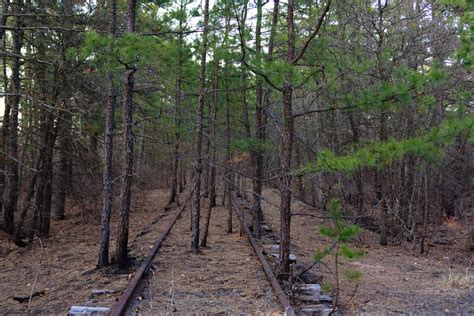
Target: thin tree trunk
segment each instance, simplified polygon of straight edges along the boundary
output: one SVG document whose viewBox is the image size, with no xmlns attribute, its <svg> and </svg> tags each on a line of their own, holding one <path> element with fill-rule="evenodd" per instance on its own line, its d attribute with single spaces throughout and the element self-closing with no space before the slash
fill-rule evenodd
<svg viewBox="0 0 474 316">
<path fill-rule="evenodd" d="M 200 66 L 199 83 L 199 91 L 198 106 L 196 118 L 195 150 L 194 165 L 194 173 L 193 204 L 192 243 L 192 251 L 195 253 L 199 252 L 200 216 L 200 197 L 201 193 L 200 191 L 202 172 L 202 145 L 203 123 L 203 116 L 205 99 L 206 63 L 208 27 L 209 17 L 209 0 L 205 0 L 204 7 L 204 15 L 203 34 L 201 46 Z"/>
<path fill-rule="evenodd" d="M 97 266 L 100 268 L 109 265 L 109 251 L 110 229 L 110 217 L 113 205 L 113 139 L 114 121 L 116 102 L 116 93 L 111 73 L 109 74 L 108 83 L 108 97 L 106 113 L 106 124 L 105 137 L 104 158 L 105 161 L 103 175 L 103 207 L 101 213 L 100 244 L 99 242 L 99 258 Z M 112 0 L 112 7 L 115 7 L 116 0 Z"/>
<path fill-rule="evenodd" d="M 38 171 L 38 178 L 36 182 L 36 189 L 34 201 L 33 218 L 30 224 L 30 229 L 28 232 L 29 241 L 32 241 L 35 235 L 42 236 L 47 236 L 49 233 L 49 225 L 51 209 L 50 208 L 52 172 L 52 156 L 53 148 L 57 134 L 57 129 L 58 125 L 55 126 L 55 116 L 56 99 L 59 95 L 58 73 L 56 71 L 54 77 L 55 81 L 51 86 L 56 88 L 48 91 L 47 79 L 48 70 L 46 64 L 38 64 L 35 73 L 35 79 L 34 84 L 38 87 L 40 95 L 39 99 L 42 105 L 39 111 L 40 121 L 39 125 L 41 130 L 39 155 L 40 157 L 40 163 Z M 44 31 L 40 30 L 35 38 L 37 47 L 38 57 L 41 58 L 45 57 L 46 48 L 41 38 L 45 35 Z M 41 0 L 38 4 L 38 11 L 42 14 L 46 13 L 45 5 Z"/>
<path fill-rule="evenodd" d="M 216 120 L 217 113 L 218 93 L 217 91 L 219 87 L 218 84 L 219 76 L 218 78 L 219 70 L 219 60 L 215 58 L 214 62 L 215 72 L 214 71 L 213 90 L 214 90 L 213 97 L 212 107 L 209 115 L 210 119 L 209 125 L 210 123 L 211 132 L 209 136 L 212 137 L 211 152 L 212 150 L 210 166 L 209 185 L 209 201 L 203 235 L 201 242 L 202 247 L 207 247 L 207 240 L 209 231 L 209 227 L 211 218 L 212 208 L 216 206 L 216 190 L 215 186 L 216 182 L 216 167 L 215 163 L 216 159 L 216 144 L 217 136 L 215 124 Z"/>
<path fill-rule="evenodd" d="M 247 75 L 246 68 L 242 60 L 240 64 L 241 74 L 241 82 L 242 86 L 241 91 L 242 113 L 243 123 L 244 127 L 245 137 L 250 140 L 251 136 L 250 124 L 248 107 L 247 96 Z M 244 1 L 243 6 L 244 6 L 243 11 L 243 15 L 241 23 L 241 28 L 243 28 L 245 33 L 245 25 L 247 17 L 247 7 L 248 1 Z M 245 46 L 245 34 L 243 40 Z M 228 25 L 226 28 L 227 29 Z"/>
<path fill-rule="evenodd" d="M 174 126 L 175 130 L 173 151 L 172 178 L 170 189 L 170 196 L 168 201 L 168 205 L 169 205 L 177 201 L 178 187 L 178 171 L 180 159 L 179 158 L 180 139 L 180 135 L 178 130 L 180 126 L 179 120 L 178 116 L 179 116 L 180 103 L 181 97 L 181 78 L 176 78 L 176 90 L 175 116 L 174 120 L 175 120 Z"/>
<path fill-rule="evenodd" d="M 234 178 L 233 169 L 234 167 L 231 163 L 231 150 L 230 146 L 231 138 L 230 112 L 230 104 L 229 95 L 226 91 L 226 126 L 227 124 L 226 133 L 226 163 L 228 168 L 226 186 L 225 185 L 226 190 L 225 195 L 227 199 L 227 211 L 228 209 L 227 218 L 227 227 L 226 232 L 231 234 L 233 229 L 232 214 L 232 194 Z M 228 65 L 226 62 L 226 78 L 228 78 L 228 74 L 227 70 Z M 226 88 L 228 88 L 228 79 L 226 79 Z"/>
<path fill-rule="evenodd" d="M 379 200 L 381 204 L 381 224 L 380 245 L 387 245 L 388 241 L 388 211 L 387 198 L 386 196 L 388 192 L 386 172 L 382 170 L 376 171 L 378 174 L 377 178 L 380 192 Z M 381 0 L 378 0 L 378 24 L 377 31 L 379 36 L 377 44 L 378 75 L 380 80 L 384 80 L 385 76 L 383 66 L 382 52 L 383 53 L 382 47 L 384 43 L 383 18 L 385 5 L 383 6 Z M 386 110 L 382 108 L 380 115 L 380 121 L 379 140 L 383 142 L 387 141 L 388 137 L 387 124 L 388 114 Z"/>
<path fill-rule="evenodd" d="M 233 231 L 232 204 L 232 193 L 234 182 L 234 173 L 231 169 L 228 174 L 227 183 L 227 188 L 226 192 L 227 204 L 228 213 L 227 214 L 227 228 L 226 232 L 230 235 Z"/>
<path fill-rule="evenodd" d="M 294 128 L 293 124 L 294 120 L 292 112 L 293 78 L 293 70 L 290 68 L 285 75 L 283 91 L 283 137 L 281 167 L 281 187 L 280 216 L 280 268 L 282 273 L 285 278 L 290 274 L 290 263 L 289 259 L 290 249 L 291 207 L 291 162 L 293 146 Z M 287 61 L 291 63 L 294 59 L 295 43 L 294 14 L 294 5 L 293 0 L 288 0 L 288 14 L 287 18 L 288 24 Z"/>
<path fill-rule="evenodd" d="M 205 153 L 203 154 L 205 163 L 203 164 L 204 184 L 203 188 L 204 190 L 202 197 L 207 199 L 209 196 L 209 190 L 210 172 L 209 161 L 211 154 L 211 132 L 210 128 L 211 114 L 210 115 L 211 110 L 211 106 L 212 105 L 208 104 L 208 109 L 209 115 L 207 120 L 207 124 L 208 126 L 206 130 L 205 145 Z"/>
<path fill-rule="evenodd" d="M 382 170 L 377 170 L 378 175 L 377 179 L 379 182 L 379 200 L 381 204 L 381 224 L 380 245 L 387 245 L 388 241 L 388 208 L 387 199 L 388 187 L 386 182 L 387 178 L 386 171 Z M 386 114 L 385 110 L 382 110 L 380 121 L 380 141 L 384 143 L 387 139 L 386 122 Z"/>
<path fill-rule="evenodd" d="M 217 133 L 215 123 L 216 125 L 217 114 L 218 98 L 218 94 L 217 90 L 219 89 L 219 60 L 216 59 L 215 64 L 215 72 L 213 101 L 213 109 L 211 125 L 212 147 L 212 158 L 211 156 L 212 161 L 210 177 L 210 191 L 209 204 L 212 208 L 216 206 L 216 165 L 215 163 L 217 159 L 216 144 L 217 146 Z"/>
<path fill-rule="evenodd" d="M 181 104 L 181 93 L 182 79 L 181 70 L 183 62 L 183 53 L 182 49 L 183 43 L 183 22 L 180 18 L 179 27 L 180 30 L 179 37 L 178 64 L 178 73 L 176 78 L 175 87 L 175 98 L 174 121 L 174 126 L 175 130 L 174 137 L 173 168 L 172 173 L 172 182 L 170 188 L 170 196 L 168 201 L 168 205 L 177 201 L 178 187 L 178 170 L 180 161 L 179 157 L 180 141 L 180 134 L 179 130 L 180 126 L 180 117 L 179 119 Z M 184 11 L 185 8 L 183 3 L 181 0 L 180 10 Z"/>
<path fill-rule="evenodd" d="M 10 102 L 7 96 L 4 96 L 4 109 L 2 125 L 1 144 L 2 149 L 6 154 L 7 150 L 7 146 L 8 126 L 10 114 Z M 4 37 L 8 15 L 10 0 L 3 0 L 2 15 L 0 25 L 2 28 L 0 31 L 0 39 L 2 42 L 2 48 L 5 52 L 7 43 L 6 37 Z M 8 159 L 5 154 L 0 157 L 0 211 L 4 210 L 3 209 L 4 196 L 5 174 L 5 168 L 7 160 Z M 3 54 L 2 59 L 3 85 L 3 93 L 8 93 L 7 56 Z"/>
<path fill-rule="evenodd" d="M 28 189 L 24 203 L 25 203 L 21 212 L 19 220 L 14 232 L 12 240 L 16 245 L 21 246 L 25 245 L 21 240 L 21 234 L 22 228 L 26 220 L 26 217 L 31 204 L 31 201 L 34 195 L 35 191 L 36 182 L 38 177 L 38 172 L 33 172 L 29 185 Z M 34 165 L 36 170 L 40 168 L 41 159 L 40 155 L 38 155 Z"/>
<path fill-rule="evenodd" d="M 21 8 L 22 4 L 21 0 L 17 0 L 13 5 L 15 14 L 14 23 L 13 46 L 13 52 L 16 57 L 13 58 L 12 73 L 12 96 L 6 99 L 11 101 L 10 105 L 10 114 L 8 126 L 8 144 L 7 148 L 8 158 L 6 168 L 5 199 L 3 211 L 3 229 L 10 234 L 14 232 L 14 214 L 17 208 L 19 183 L 18 176 L 18 122 L 19 112 L 20 92 L 21 88 L 20 83 L 20 68 L 21 64 L 20 59 L 23 37 L 23 35 L 20 29 L 21 23 Z"/>
<path fill-rule="evenodd" d="M 134 76 L 136 69 L 126 69 L 124 76 L 123 109 L 123 119 L 124 129 L 123 133 L 124 149 L 124 160 L 122 180 L 121 200 L 120 221 L 118 231 L 115 255 L 116 263 L 119 268 L 124 268 L 128 266 L 128 251 L 129 217 L 131 201 L 131 196 L 133 169 L 133 107 Z M 135 30 L 135 24 L 137 0 L 128 0 L 127 21 L 127 32 L 132 34 Z"/>
<path fill-rule="evenodd" d="M 261 77 L 259 75 L 256 79 L 255 119 L 255 137 L 257 141 L 258 147 L 252 150 L 250 154 L 251 161 L 253 168 L 253 174 L 254 178 L 252 182 L 252 188 L 253 192 L 252 201 L 252 210 L 253 232 L 255 238 L 260 239 L 261 235 L 261 221 L 262 217 L 261 203 L 263 168 L 263 157 L 261 149 L 264 140 L 263 111 L 263 86 Z M 262 7 L 263 5 L 262 0 L 257 0 L 257 19 L 255 40 L 256 46 L 256 52 L 257 58 L 261 59 L 262 48 L 261 43 L 262 11 Z"/>
<path fill-rule="evenodd" d="M 2 15 L 0 19 L 0 27 L 1 25 L 0 32 L 0 39 L 1 41 L 4 37 L 6 30 L 5 26 L 7 25 L 8 14 L 10 3 L 10 1 L 8 0 L 3 0 L 2 3 L 3 4 L 2 9 Z M 4 47 L 5 50 L 5 44 L 3 47 Z"/>
<path fill-rule="evenodd" d="M 303 176 L 301 175 L 297 175 L 295 181 L 296 190 L 297 198 L 302 201 L 304 202 L 305 200 L 305 193 L 303 180 Z M 301 149 L 299 144 L 297 143 L 295 146 L 295 158 L 296 168 L 301 167 L 302 163 Z"/>
<path fill-rule="evenodd" d="M 41 237 L 49 235 L 51 215 L 52 184 L 53 174 L 53 149 L 58 133 L 59 124 L 55 124 L 55 112 L 47 108 L 42 108 L 42 118 L 41 127 L 42 131 L 41 142 L 42 146 L 39 153 L 41 162 L 39 167 L 34 208 L 34 216 L 31 225 L 30 242 L 36 233 Z M 43 81 L 39 83 L 41 94 L 41 98 L 44 103 L 51 103 L 50 108 L 54 110 L 60 93 L 59 82 L 59 77 L 55 77 L 55 81 L 53 87 L 57 88 L 53 91 L 48 91 Z M 46 75 L 46 69 L 42 68 L 38 74 L 39 80 L 44 80 Z M 49 95 L 52 95 L 52 99 L 48 100 Z"/>
<path fill-rule="evenodd" d="M 184 163 L 182 159 L 180 159 L 179 162 L 180 167 L 179 170 L 179 175 L 180 173 L 179 179 L 180 177 L 179 186 L 179 191 L 181 194 L 184 190 L 186 186 L 186 173 L 183 166 Z"/>
<path fill-rule="evenodd" d="M 266 132 L 267 120 L 271 102 L 271 87 L 268 83 L 265 85 L 265 89 L 263 97 L 263 107 L 261 111 L 261 123 L 259 127 L 256 132 L 260 133 L 261 141 L 264 142 L 266 138 Z M 279 8 L 279 0 L 273 0 L 274 5 L 272 14 L 272 18 L 269 41 L 268 43 L 267 60 L 269 62 L 271 62 L 273 58 L 273 53 L 274 43 L 276 36 L 276 31 L 278 22 Z M 264 156 L 262 153 L 258 153 L 256 157 L 257 162 L 256 163 L 256 174 L 258 174 L 258 179 L 263 179 L 265 172 L 264 160 Z M 257 202 L 253 201 L 256 205 L 258 203 L 261 207 L 261 203 L 262 189 L 263 184 L 260 180 L 260 184 L 254 188 L 254 198 L 260 200 Z M 261 223 L 264 219 L 263 213 L 260 206 L 260 210 L 258 213 L 259 220 Z"/>
<path fill-rule="evenodd" d="M 72 140 L 71 135 L 71 118 L 70 107 L 68 103 L 70 96 L 70 89 L 67 78 L 67 64 L 66 51 L 70 46 L 73 34 L 69 31 L 65 31 L 61 34 L 63 44 L 60 55 L 61 57 L 61 69 L 60 74 L 63 85 L 61 90 L 62 100 L 62 106 L 58 124 L 60 125 L 58 135 L 60 139 L 60 145 L 59 154 L 60 158 L 58 192 L 55 216 L 56 221 L 64 219 L 65 213 L 65 205 L 67 192 L 69 189 L 70 178 L 69 180 L 71 159 L 70 145 Z M 71 0 L 62 0 L 63 6 L 61 13 L 68 15 L 73 14 L 72 9 L 73 4 Z M 61 23 L 65 24 L 68 28 L 72 27 L 72 21 L 66 17 Z"/>
<path fill-rule="evenodd" d="M 267 57 L 267 61 L 270 62 L 273 60 L 273 55 L 274 43 L 276 36 L 276 32 L 278 23 L 279 9 L 279 0 L 274 0 L 273 3 L 274 5 L 272 15 L 272 20 L 268 45 Z M 263 120 L 262 130 L 263 138 L 264 140 L 266 137 L 266 126 L 271 100 L 270 101 L 271 91 L 271 86 L 266 82 L 264 95 L 264 99 Z"/>
<path fill-rule="evenodd" d="M 69 184 L 71 180 L 69 179 L 70 174 L 71 154 L 70 148 L 71 138 L 71 116 L 67 109 L 65 109 L 60 118 L 60 123 L 59 133 L 61 141 L 60 142 L 60 159 L 59 174 L 58 193 L 58 197 L 55 214 L 55 219 L 60 220 L 64 219 L 65 215 L 65 205 L 67 192 L 70 188 Z M 68 101 L 64 100 L 63 103 Z"/>
<path fill-rule="evenodd" d="M 104 158 L 103 185 L 103 207 L 101 211 L 100 241 L 99 244 L 99 255 L 97 267 L 101 268 L 109 265 L 109 252 L 110 230 L 110 220 L 113 204 L 113 142 L 114 122 L 116 103 L 116 92 L 113 80 L 113 75 L 109 72 L 108 79 L 108 95 L 106 111 L 106 122 L 105 135 Z M 117 4 L 116 0 L 110 0 L 110 29 L 109 33 L 114 37 L 116 32 L 116 16 Z"/>
<path fill-rule="evenodd" d="M 56 138 L 58 125 L 54 126 L 54 116 L 50 113 L 43 111 L 43 120 L 41 127 L 43 131 L 41 139 L 42 146 L 39 153 L 40 164 L 39 165 L 34 204 L 33 219 L 30 226 L 29 237 L 30 243 L 36 233 L 39 236 L 47 236 L 49 233 L 49 226 L 51 215 L 51 196 L 52 174 L 52 162 L 53 148 Z"/>
<path fill-rule="evenodd" d="M 363 186 L 362 171 L 360 167 L 354 174 L 356 184 L 357 192 L 356 203 L 357 211 L 358 215 L 362 215 L 364 210 L 364 197 Z M 352 112 L 349 112 L 349 121 L 351 126 L 353 143 L 356 144 L 359 142 L 360 135 L 358 122 L 355 122 L 354 116 Z"/>
<path fill-rule="evenodd" d="M 51 217 L 51 208 L 52 190 L 53 168 L 52 162 L 53 154 L 53 148 L 57 133 L 53 132 L 54 133 L 49 133 L 48 138 L 51 138 L 46 149 L 46 153 L 44 161 L 44 175 L 42 183 L 44 189 L 43 194 L 43 200 L 41 203 L 40 211 L 39 213 L 41 217 L 39 223 L 39 235 L 43 237 L 49 236 Z"/>
</svg>

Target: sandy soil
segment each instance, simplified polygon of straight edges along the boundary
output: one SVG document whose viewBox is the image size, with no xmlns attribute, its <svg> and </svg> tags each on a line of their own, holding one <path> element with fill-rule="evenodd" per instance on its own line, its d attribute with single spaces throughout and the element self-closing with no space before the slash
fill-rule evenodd
<svg viewBox="0 0 474 316">
<path fill-rule="evenodd" d="M 191 241 L 189 211 L 185 213 L 172 230 L 163 247 L 153 263 L 153 274 L 148 280 L 140 302 L 134 307 L 135 311 L 148 315 L 155 315 L 160 312 L 185 314 L 194 313 L 219 313 L 232 314 L 281 313 L 281 308 L 273 293 L 256 256 L 250 246 L 246 237 L 240 237 L 238 231 L 238 219 L 234 216 L 234 234 L 226 234 L 226 218 L 227 210 L 222 207 L 213 208 L 208 247 L 202 249 L 202 254 L 193 254 L 190 250 Z"/>
<path fill-rule="evenodd" d="M 116 274 L 109 271 L 99 271 L 94 268 L 97 261 L 99 228 L 97 214 L 91 214 L 87 223 L 82 223 L 80 211 L 76 209 L 67 211 L 67 220 L 52 222 L 51 237 L 36 241 L 31 245 L 25 248 L 18 248 L 8 240 L 5 234 L 0 235 L 0 314 L 24 314 L 28 313 L 53 314 L 65 314 L 71 305 L 91 305 L 112 307 L 116 299 L 125 288 L 132 274 Z M 130 243 L 131 255 L 136 257 L 137 265 L 147 254 L 150 247 L 176 210 L 162 212 L 166 202 L 167 193 L 166 189 L 147 192 L 135 192 L 130 222 Z M 28 296 L 35 291 L 44 291 L 44 295 L 33 298 L 30 304 L 14 301 L 12 296 Z M 112 218 L 112 244 L 111 251 L 113 252 L 117 218 L 115 213 Z M 108 289 L 111 293 L 94 297 L 91 289 Z M 115 207 L 114 212 L 119 209 Z"/>
<path fill-rule="evenodd" d="M 345 313 L 373 313 L 378 314 L 390 312 L 397 313 L 444 314 L 474 314 L 474 272 L 472 264 L 473 260 L 472 252 L 465 251 L 465 244 L 461 242 L 457 244 L 447 246 L 439 245 L 432 245 L 428 255 L 417 255 L 405 246 L 379 246 L 377 234 L 363 230 L 359 240 L 354 245 L 366 249 L 366 255 L 356 262 L 345 262 L 343 268 L 348 267 L 355 268 L 361 271 L 363 275 L 354 298 L 351 300 L 355 285 L 342 279 L 341 290 L 341 303 Z M 295 216 L 292 221 L 292 252 L 298 257 L 297 261 L 308 265 L 312 264 L 314 251 L 329 244 L 329 241 L 321 237 L 318 232 L 318 227 L 324 220 L 307 216 Z M 271 189 L 265 189 L 263 195 L 265 200 L 262 204 L 265 218 L 277 235 L 279 226 L 278 215 L 279 195 L 277 190 Z M 293 212 L 311 214 L 318 216 L 325 215 L 299 201 L 294 201 L 292 207 Z M 312 269 L 315 274 L 323 276 L 325 281 L 333 282 L 333 276 L 324 268 L 320 266 Z M 459 227 L 438 227 L 437 229 L 447 230 L 449 234 L 457 235 L 463 229 Z M 327 265 L 333 267 L 333 261 L 324 259 Z M 457 286 L 453 280 L 459 278 L 461 285 Z"/>
</svg>

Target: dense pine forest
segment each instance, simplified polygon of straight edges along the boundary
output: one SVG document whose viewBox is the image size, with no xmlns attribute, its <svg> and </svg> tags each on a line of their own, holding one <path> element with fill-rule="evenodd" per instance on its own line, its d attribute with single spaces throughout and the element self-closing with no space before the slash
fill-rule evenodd
<svg viewBox="0 0 474 316">
<path fill-rule="evenodd" d="M 474 313 L 474 196 L 473 33 L 474 3 L 469 0 L 242 0 L 176 0 L 2 0 L 0 29 L 2 82 L 0 98 L 1 123 L 0 150 L 0 314 L 155 314 L 191 313 L 319 315 L 374 313 L 458 315 Z"/>
</svg>

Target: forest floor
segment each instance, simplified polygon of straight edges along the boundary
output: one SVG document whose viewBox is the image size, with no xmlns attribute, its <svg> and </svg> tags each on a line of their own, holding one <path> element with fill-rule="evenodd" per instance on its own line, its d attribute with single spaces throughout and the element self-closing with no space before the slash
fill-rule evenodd
<svg viewBox="0 0 474 316">
<path fill-rule="evenodd" d="M 352 268 L 362 272 L 362 277 L 354 295 L 355 284 L 347 281 L 342 276 L 340 288 L 341 292 L 340 303 L 343 310 L 347 313 L 369 313 L 380 314 L 393 313 L 444 314 L 458 315 L 474 314 L 474 278 L 473 253 L 466 250 L 467 235 L 458 222 L 451 222 L 432 228 L 438 232 L 437 238 L 445 240 L 449 245 L 439 245 L 427 240 L 430 249 L 427 256 L 412 252 L 411 246 L 399 245 L 379 246 L 379 234 L 363 229 L 359 238 L 353 245 L 365 249 L 366 255 L 354 262 L 343 262 L 342 269 Z M 328 215 L 299 201 L 293 201 L 292 208 L 293 213 L 309 214 L 313 216 L 296 216 L 292 220 L 292 234 L 291 245 L 292 253 L 297 256 L 297 262 L 308 266 L 312 264 L 315 251 L 331 244 L 330 242 L 319 234 L 319 224 L 327 224 L 329 220 L 314 217 L 324 217 Z M 262 207 L 266 221 L 278 235 L 279 225 L 279 211 L 277 207 L 280 201 L 278 190 L 273 189 L 264 189 Z M 335 284 L 333 274 L 322 266 L 316 266 L 311 271 L 317 275 L 322 275 L 325 282 Z M 334 258 L 326 258 L 322 261 L 334 271 Z"/>
<path fill-rule="evenodd" d="M 147 315 L 154 315 L 174 312 L 186 315 L 191 313 L 234 314 L 277 314 L 281 313 L 281 308 L 264 273 L 258 260 L 245 236 L 240 237 L 239 230 L 240 225 L 234 211 L 233 222 L 233 234 L 227 234 L 227 209 L 219 206 L 213 209 L 207 246 L 202 248 L 200 254 L 195 254 L 190 251 L 191 240 L 189 211 L 177 222 L 154 261 L 152 277 L 147 280 L 143 297 L 135 307 L 135 311 Z M 200 225 L 202 233 L 204 225 Z M 201 209 L 207 211 L 207 206 Z"/>
<path fill-rule="evenodd" d="M 208 247 L 203 249 L 202 254 L 190 254 L 189 210 L 179 220 L 153 262 L 151 274 L 136 310 L 146 314 L 155 314 L 157 310 L 161 312 L 181 312 L 268 313 L 279 313 L 281 309 L 246 238 L 238 235 L 238 220 L 234 217 L 235 233 L 226 235 L 226 210 L 220 206 L 213 210 Z M 0 233 L 0 314 L 53 313 L 65 313 L 71 305 L 104 306 L 112 307 L 133 276 L 132 272 L 123 274 L 96 270 L 99 228 L 97 216 L 90 216 L 88 222 L 84 222 L 79 210 L 72 209 L 65 221 L 53 221 L 51 237 L 37 241 L 25 248 L 18 248 L 10 242 L 5 234 Z M 469 314 L 474 312 L 474 284 L 472 252 L 466 251 L 462 239 L 462 228 L 456 223 L 446 223 L 435 229 L 450 240 L 445 246 L 426 241 L 430 246 L 428 255 L 415 254 L 407 245 L 378 246 L 378 234 L 364 230 L 355 245 L 366 250 L 366 255 L 355 262 L 345 262 L 344 267 L 356 267 L 364 273 L 353 299 L 354 284 L 341 280 L 341 309 L 349 314 L 366 312 L 373 313 Z M 148 253 L 154 242 L 177 212 L 177 208 L 164 210 L 168 190 L 155 190 L 146 192 L 135 193 L 133 209 L 130 220 L 130 254 L 136 258 L 135 268 Z M 324 220 L 308 216 L 294 216 L 292 223 L 292 251 L 297 257 L 298 263 L 311 264 L 315 249 L 327 245 L 328 241 L 320 237 L 317 226 Z M 279 215 L 278 211 L 279 197 L 278 190 L 264 189 L 263 211 L 267 222 L 277 234 Z M 292 206 L 294 212 L 319 216 L 324 214 L 296 200 Z M 24 303 L 13 300 L 13 296 L 26 296 L 43 290 L 44 294 Z M 323 268 L 315 267 L 313 272 L 324 277 L 324 281 L 332 281 L 332 275 Z M 108 289 L 110 293 L 95 295 L 92 289 Z M 117 218 L 112 216 L 112 237 L 116 230 Z M 331 267 L 329 259 L 326 264 Z"/>
<path fill-rule="evenodd" d="M 99 234 L 99 214 L 90 214 L 86 222 L 79 209 L 75 208 L 67 211 L 65 220 L 52 222 L 51 237 L 35 241 L 27 247 L 19 248 L 9 241 L 5 234 L 0 233 L 0 314 L 65 314 L 72 305 L 80 305 L 112 307 L 132 277 L 134 273 L 116 273 L 106 270 L 100 271 L 96 269 Z M 139 267 L 139 262 L 146 257 L 153 244 L 177 210 L 164 211 L 168 195 L 168 190 L 155 190 L 146 192 L 135 192 L 130 219 L 129 247 L 132 256 L 136 258 L 135 268 Z M 114 209 L 111 221 L 111 253 L 114 253 L 115 236 L 118 219 L 118 205 L 114 205 Z M 30 303 L 20 303 L 14 300 L 12 296 L 28 296 L 32 293 L 45 291 L 43 295 L 33 298 Z M 92 293 L 93 289 L 106 289 L 111 292 L 99 296 Z"/>
</svg>

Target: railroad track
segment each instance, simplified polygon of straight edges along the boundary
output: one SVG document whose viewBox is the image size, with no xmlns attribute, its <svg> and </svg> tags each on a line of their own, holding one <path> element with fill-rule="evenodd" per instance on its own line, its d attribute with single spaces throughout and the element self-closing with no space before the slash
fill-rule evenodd
<svg viewBox="0 0 474 316">
<path fill-rule="evenodd" d="M 275 275 L 268 261 L 263 253 L 263 249 L 262 248 L 255 239 L 251 233 L 249 228 L 245 222 L 243 215 L 237 208 L 233 208 L 237 214 L 243 230 L 247 236 L 248 240 L 261 264 L 267 278 L 272 286 L 274 292 L 285 311 L 285 315 L 290 316 L 295 315 L 294 307 L 292 306 L 288 297 L 282 288 Z"/>
<path fill-rule="evenodd" d="M 164 231 L 155 242 L 153 247 L 150 252 L 136 272 L 125 291 L 120 297 L 113 309 L 110 315 L 114 316 L 125 315 L 127 311 L 131 306 L 135 300 L 142 292 L 144 288 L 144 281 L 147 274 L 156 255 L 175 224 L 186 210 L 190 195 L 181 206 L 175 216 L 166 227 Z M 274 293 L 281 305 L 286 315 L 295 315 L 294 309 L 291 305 L 288 297 L 282 288 L 273 272 L 271 267 L 264 254 L 262 249 L 252 235 L 244 219 L 243 215 L 238 209 L 234 207 L 235 212 L 240 222 L 243 231 L 247 236 L 249 243 L 256 255 L 266 276 L 272 287 Z"/>
<path fill-rule="evenodd" d="M 158 238 L 155 242 L 153 247 L 150 252 L 141 265 L 130 282 L 125 291 L 120 297 L 110 314 L 112 316 L 117 316 L 124 315 L 130 303 L 132 302 L 133 298 L 137 297 L 143 288 L 143 281 L 151 265 L 152 261 L 155 256 L 173 227 L 185 210 L 188 202 L 191 196 L 191 193 L 186 200 L 182 205 L 175 216 L 168 225 L 165 230 Z"/>
</svg>

